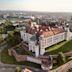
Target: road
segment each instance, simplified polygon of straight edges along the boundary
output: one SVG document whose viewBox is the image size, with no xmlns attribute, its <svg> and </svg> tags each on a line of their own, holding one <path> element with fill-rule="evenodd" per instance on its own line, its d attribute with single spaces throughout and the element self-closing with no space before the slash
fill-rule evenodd
<svg viewBox="0 0 72 72">
<path fill-rule="evenodd" d="M 23 69 L 27 68 L 33 71 L 34 72 L 44 72 L 44 71 L 36 68 L 30 67 L 23 65 L 17 65 L 5 64 L 0 64 L 0 72 L 15 72 L 15 68 L 18 66 L 19 66 Z"/>
</svg>

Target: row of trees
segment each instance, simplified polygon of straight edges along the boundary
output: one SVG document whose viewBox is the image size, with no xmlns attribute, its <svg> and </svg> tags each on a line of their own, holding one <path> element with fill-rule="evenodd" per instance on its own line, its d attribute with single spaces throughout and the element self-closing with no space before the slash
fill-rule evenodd
<svg viewBox="0 0 72 72">
<path fill-rule="evenodd" d="M 3 22 L 0 27 L 0 34 L 5 33 L 8 31 L 14 30 L 15 28 L 10 20 L 6 20 L 4 24 Z"/>
</svg>

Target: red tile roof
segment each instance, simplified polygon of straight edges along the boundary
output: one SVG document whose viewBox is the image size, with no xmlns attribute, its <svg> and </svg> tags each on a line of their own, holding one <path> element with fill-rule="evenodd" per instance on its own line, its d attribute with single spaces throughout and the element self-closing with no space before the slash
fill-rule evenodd
<svg viewBox="0 0 72 72">
<path fill-rule="evenodd" d="M 52 28 L 52 30 L 54 34 L 58 34 L 65 31 L 64 30 L 63 28 Z"/>
<path fill-rule="evenodd" d="M 58 34 L 65 31 L 64 30 L 63 28 L 54 27 L 53 29 L 53 26 L 50 30 L 48 26 L 39 26 L 38 29 L 35 25 L 33 28 L 29 27 L 27 31 L 28 33 L 33 34 L 38 33 L 40 35 L 44 35 L 46 37 L 52 36 L 53 35 Z"/>
</svg>

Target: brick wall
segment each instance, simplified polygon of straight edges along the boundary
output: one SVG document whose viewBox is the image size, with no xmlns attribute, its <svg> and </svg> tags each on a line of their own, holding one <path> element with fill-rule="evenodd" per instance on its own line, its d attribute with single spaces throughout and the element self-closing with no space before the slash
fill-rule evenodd
<svg viewBox="0 0 72 72">
<path fill-rule="evenodd" d="M 11 57 L 13 55 L 15 57 L 16 61 L 26 61 L 27 59 L 27 55 L 21 55 L 17 54 L 15 50 L 13 49 L 8 49 L 8 52 Z"/>
</svg>

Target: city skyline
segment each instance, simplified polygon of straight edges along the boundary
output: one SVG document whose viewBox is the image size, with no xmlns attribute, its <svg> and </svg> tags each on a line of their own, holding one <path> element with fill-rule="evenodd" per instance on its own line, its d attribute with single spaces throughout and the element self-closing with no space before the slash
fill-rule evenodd
<svg viewBox="0 0 72 72">
<path fill-rule="evenodd" d="M 0 0 L 0 10 L 20 10 L 33 11 L 41 11 L 44 12 L 42 11 L 49 12 L 72 12 L 72 3 L 71 5 L 72 1 L 72 0 Z"/>
</svg>

